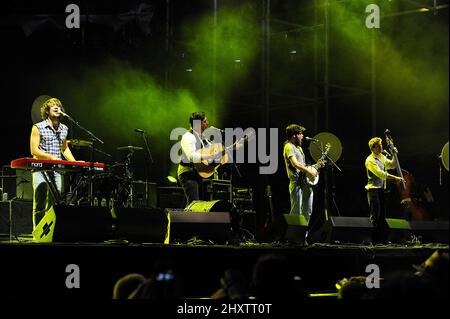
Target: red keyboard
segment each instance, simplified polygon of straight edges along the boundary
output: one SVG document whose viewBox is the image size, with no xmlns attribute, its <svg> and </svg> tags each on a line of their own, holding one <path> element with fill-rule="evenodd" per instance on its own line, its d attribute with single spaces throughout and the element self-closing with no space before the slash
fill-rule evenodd
<svg viewBox="0 0 450 319">
<path fill-rule="evenodd" d="M 11 168 L 22 169 L 37 170 L 37 171 L 41 170 L 70 171 L 78 171 L 89 170 L 91 163 L 89 162 L 68 161 L 64 160 L 50 160 L 46 159 L 26 158 L 19 158 L 11 161 Z M 101 163 L 95 162 L 93 166 L 94 171 L 105 171 L 105 164 Z"/>
</svg>

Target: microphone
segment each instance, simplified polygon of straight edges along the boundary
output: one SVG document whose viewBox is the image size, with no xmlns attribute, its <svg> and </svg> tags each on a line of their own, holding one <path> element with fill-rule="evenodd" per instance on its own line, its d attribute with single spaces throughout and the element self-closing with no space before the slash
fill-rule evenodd
<svg viewBox="0 0 450 319">
<path fill-rule="evenodd" d="M 387 156 L 391 157 L 392 156 L 388 151 L 384 150 L 383 149 L 382 153 Z"/>
<path fill-rule="evenodd" d="M 319 142 L 319 140 L 312 138 L 308 137 L 304 137 L 306 141 L 313 142 L 317 142 L 315 143 Z"/>
<path fill-rule="evenodd" d="M 70 116 L 66 113 L 61 110 L 59 111 L 61 112 L 59 112 L 62 116 L 70 118 Z"/>
<path fill-rule="evenodd" d="M 221 129 L 217 128 L 213 126 L 209 126 L 209 128 L 219 131 L 222 133 L 226 132 L 225 131 Z"/>
<path fill-rule="evenodd" d="M 143 133 L 141 134 L 145 133 L 145 131 L 141 129 L 135 129 L 134 131 L 138 133 Z"/>
</svg>

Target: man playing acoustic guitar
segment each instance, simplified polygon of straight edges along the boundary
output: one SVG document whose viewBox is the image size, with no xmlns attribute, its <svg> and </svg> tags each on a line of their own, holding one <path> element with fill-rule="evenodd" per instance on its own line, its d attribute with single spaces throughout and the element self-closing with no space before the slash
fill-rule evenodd
<svg viewBox="0 0 450 319">
<path fill-rule="evenodd" d="M 199 190 L 202 179 L 195 168 L 194 163 L 200 163 L 205 160 L 209 160 L 214 159 L 221 154 L 221 151 L 215 150 L 209 153 L 203 152 L 201 150 L 208 147 L 211 143 L 209 140 L 201 138 L 204 131 L 205 131 L 209 124 L 204 112 L 193 112 L 189 119 L 191 129 L 182 136 L 181 143 L 182 155 L 180 163 L 178 167 L 178 178 L 185 194 L 188 204 L 195 200 L 200 200 Z"/>
</svg>

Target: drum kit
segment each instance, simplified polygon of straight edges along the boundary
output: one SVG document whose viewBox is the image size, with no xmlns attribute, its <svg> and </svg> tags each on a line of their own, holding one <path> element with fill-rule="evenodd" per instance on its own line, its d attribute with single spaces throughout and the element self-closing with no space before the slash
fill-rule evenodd
<svg viewBox="0 0 450 319">
<path fill-rule="evenodd" d="M 115 148 L 118 151 L 126 153 L 122 162 L 117 162 L 108 166 L 105 172 L 97 173 L 92 176 L 92 193 L 94 206 L 108 206 L 109 208 L 118 207 L 133 207 L 133 197 L 132 185 L 133 179 L 132 160 L 133 156 L 136 151 L 142 151 L 143 147 L 127 145 Z M 75 181 L 71 181 L 70 185 L 75 185 L 68 193 L 66 200 L 67 204 L 74 205 L 89 205 L 88 186 L 89 181 L 87 176 L 74 176 Z M 68 140 L 69 145 L 77 149 L 86 148 L 91 148 L 93 143 L 86 140 Z"/>
</svg>

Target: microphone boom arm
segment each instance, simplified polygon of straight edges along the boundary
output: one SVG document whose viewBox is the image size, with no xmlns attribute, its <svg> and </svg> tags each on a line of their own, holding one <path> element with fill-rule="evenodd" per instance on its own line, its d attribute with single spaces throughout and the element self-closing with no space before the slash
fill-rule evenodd
<svg viewBox="0 0 450 319">
<path fill-rule="evenodd" d="M 81 129 L 82 130 L 86 132 L 92 139 L 93 140 L 95 140 L 102 144 L 104 144 L 105 143 L 101 140 L 90 131 L 82 126 L 75 120 L 67 114 L 62 112 L 60 113 L 65 117 L 71 122 Z"/>
</svg>

